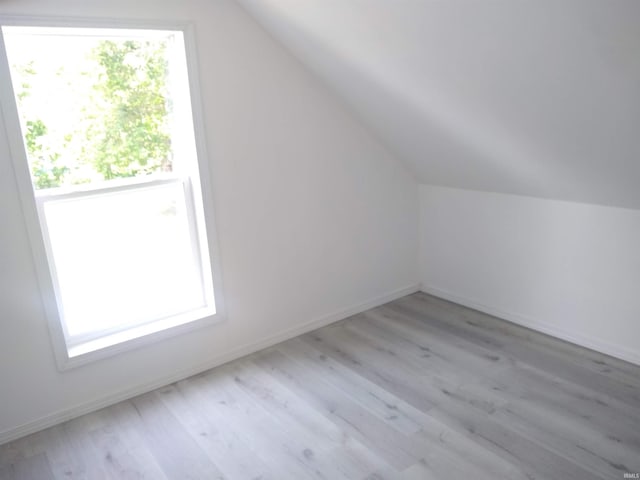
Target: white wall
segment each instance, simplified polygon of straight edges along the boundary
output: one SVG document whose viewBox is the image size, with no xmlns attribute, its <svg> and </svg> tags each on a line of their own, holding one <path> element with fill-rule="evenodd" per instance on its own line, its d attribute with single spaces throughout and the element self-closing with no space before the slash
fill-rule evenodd
<svg viewBox="0 0 640 480">
<path fill-rule="evenodd" d="M 421 277 L 424 291 L 473 307 L 582 345 L 640 364 L 640 211 L 517 196 L 428 186 L 420 186 L 421 207 Z"/>
<path fill-rule="evenodd" d="M 195 22 L 199 52 L 199 65 L 210 156 L 228 320 L 223 323 L 63 373 L 56 371 L 3 128 L 0 124 L 0 442 L 91 408 L 192 373 L 274 341 L 417 288 L 418 214 L 418 184 L 342 107 L 331 94 L 231 1 L 223 0 L 91 0 L 4 0 L 0 5 L 0 14 L 127 17 L 184 20 Z"/>
</svg>

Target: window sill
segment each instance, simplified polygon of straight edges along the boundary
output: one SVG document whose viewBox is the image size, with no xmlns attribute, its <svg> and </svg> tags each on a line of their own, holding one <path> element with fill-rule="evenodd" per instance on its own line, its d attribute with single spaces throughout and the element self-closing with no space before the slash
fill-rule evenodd
<svg viewBox="0 0 640 480">
<path fill-rule="evenodd" d="M 154 343 L 160 340 L 184 333 L 222 321 L 221 315 L 216 313 L 214 308 L 209 307 L 170 317 L 113 334 L 72 346 L 67 348 L 67 358 L 58 363 L 60 370 L 66 370 L 146 345 Z"/>
</svg>

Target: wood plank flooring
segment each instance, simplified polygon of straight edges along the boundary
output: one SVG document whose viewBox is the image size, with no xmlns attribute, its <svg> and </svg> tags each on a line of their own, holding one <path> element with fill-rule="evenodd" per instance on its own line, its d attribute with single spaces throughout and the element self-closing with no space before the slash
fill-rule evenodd
<svg viewBox="0 0 640 480">
<path fill-rule="evenodd" d="M 205 373 L 5 445 L 0 447 L 0 480 L 31 479 L 259 479 L 263 480 L 418 479 L 623 479 L 625 473 L 640 473 L 640 368 L 419 292 Z"/>
</svg>

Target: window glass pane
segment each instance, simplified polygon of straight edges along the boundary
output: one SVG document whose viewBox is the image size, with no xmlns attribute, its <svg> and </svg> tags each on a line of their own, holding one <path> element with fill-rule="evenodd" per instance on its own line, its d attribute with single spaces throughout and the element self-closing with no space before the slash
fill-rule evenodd
<svg viewBox="0 0 640 480">
<path fill-rule="evenodd" d="M 175 80 L 172 72 L 175 50 L 181 39 L 181 32 L 129 31 L 26 27 L 4 27 L 5 39 L 33 183 L 36 189 L 76 185 L 173 171 L 175 150 L 172 139 L 176 122 L 171 91 Z"/>
<path fill-rule="evenodd" d="M 70 337 L 156 319 L 202 307 L 205 303 L 199 268 L 190 233 L 184 190 L 181 182 L 167 185 L 45 202 L 44 213 L 62 302 L 64 322 Z"/>
</svg>

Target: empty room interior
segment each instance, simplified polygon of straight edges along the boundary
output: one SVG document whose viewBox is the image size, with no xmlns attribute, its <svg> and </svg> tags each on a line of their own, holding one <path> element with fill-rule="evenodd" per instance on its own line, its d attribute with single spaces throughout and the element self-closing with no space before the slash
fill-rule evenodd
<svg viewBox="0 0 640 480">
<path fill-rule="evenodd" d="M 570 480 L 640 478 L 640 0 L 179 0 L 2 0 L 0 8 L 0 480 L 98 479 L 355 480 L 479 479 Z"/>
</svg>

